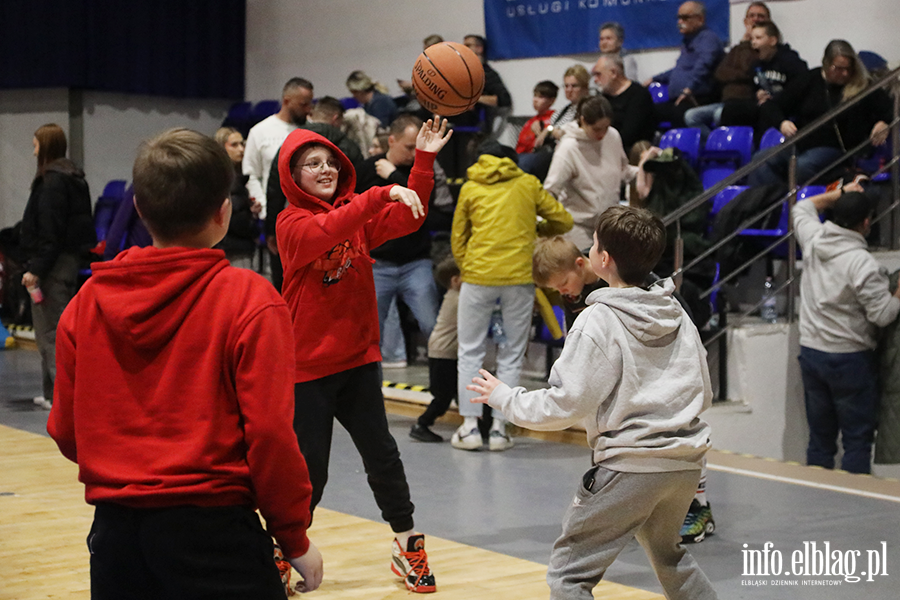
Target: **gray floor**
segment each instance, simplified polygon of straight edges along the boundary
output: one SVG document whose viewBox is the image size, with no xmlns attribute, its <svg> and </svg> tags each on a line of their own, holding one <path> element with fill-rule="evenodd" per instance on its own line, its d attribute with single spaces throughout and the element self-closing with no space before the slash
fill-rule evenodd
<svg viewBox="0 0 900 600">
<path fill-rule="evenodd" d="M 723 599 L 894 599 L 899 598 L 896 554 L 900 549 L 900 504 L 727 473 L 710 471 L 709 492 L 718 532 L 702 543 L 689 547 Z M 426 533 L 545 564 L 551 546 L 560 529 L 560 521 L 582 472 L 590 465 L 585 448 L 520 438 L 515 448 L 505 453 L 470 453 L 453 450 L 448 443 L 438 445 L 415 443 L 406 435 L 413 419 L 389 416 L 392 429 L 400 447 L 417 508 L 417 526 Z M 879 550 L 883 540 L 887 543 L 887 575 L 854 584 L 835 577 L 743 577 L 743 543 L 756 550 L 769 541 L 782 553 L 785 567 L 791 569 L 791 553 L 814 541 L 821 550 L 826 541 L 846 557 L 855 549 L 861 552 L 855 572 L 866 571 L 867 550 Z M 31 397 L 39 393 L 39 359 L 35 351 L 0 351 L 0 420 L 2 424 L 45 435 L 46 412 L 32 405 Z M 373 520 L 381 519 L 365 481 L 361 463 L 347 435 L 337 426 L 334 442 L 330 480 L 321 506 Z M 633 542 L 608 572 L 608 579 L 622 584 L 662 592 L 639 546 Z M 820 580 L 841 581 L 840 586 L 786 587 L 776 585 L 780 581 L 797 582 Z M 420 367 L 385 376 L 390 379 L 423 379 Z M 435 429 L 448 439 L 453 429 L 439 424 Z M 766 583 L 750 587 L 747 582 Z M 315 539 L 315 524 L 310 534 Z"/>
</svg>

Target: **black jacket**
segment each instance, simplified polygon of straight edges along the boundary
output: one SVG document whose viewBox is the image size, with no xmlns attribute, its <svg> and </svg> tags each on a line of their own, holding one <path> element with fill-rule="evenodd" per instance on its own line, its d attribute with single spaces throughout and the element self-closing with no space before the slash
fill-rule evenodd
<svg viewBox="0 0 900 600">
<path fill-rule="evenodd" d="M 62 253 L 84 255 L 96 245 L 96 235 L 92 215 L 91 197 L 83 172 L 68 159 L 62 158 L 47 165 L 44 174 L 35 178 L 23 217 L 21 233 L 22 249 L 24 253 L 26 270 L 40 278 L 45 279 Z"/>
<path fill-rule="evenodd" d="M 235 176 L 230 195 L 232 206 L 232 213 L 228 231 L 225 237 L 216 247 L 231 255 L 252 255 L 256 248 L 256 243 L 260 233 L 255 215 L 251 212 L 251 203 L 249 193 L 246 187 L 249 176 L 242 174 L 240 163 L 236 163 Z"/>
</svg>

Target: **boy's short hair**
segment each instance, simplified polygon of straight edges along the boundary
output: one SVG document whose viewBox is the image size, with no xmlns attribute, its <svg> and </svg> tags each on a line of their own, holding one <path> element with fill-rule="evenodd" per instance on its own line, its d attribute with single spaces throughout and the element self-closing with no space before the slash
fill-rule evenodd
<svg viewBox="0 0 900 600">
<path fill-rule="evenodd" d="M 444 288 L 449 290 L 451 285 L 452 278 L 460 275 L 460 270 L 452 255 L 450 255 L 437 263 L 434 269 L 434 277 L 438 284 Z"/>
<path fill-rule="evenodd" d="M 402 136 L 410 126 L 413 126 L 420 130 L 423 123 L 421 119 L 415 115 L 410 113 L 402 113 L 389 125 L 389 134 L 397 138 Z"/>
<path fill-rule="evenodd" d="M 315 118 L 329 119 L 335 117 L 342 117 L 345 111 L 343 106 L 338 99 L 330 96 L 325 96 L 318 99 L 312 109 L 311 114 Z"/>
<path fill-rule="evenodd" d="M 859 192 L 847 192 L 840 196 L 833 206 L 832 213 L 832 221 L 838 226 L 849 229 L 856 229 L 867 218 L 871 218 L 874 212 L 874 207 L 872 202 L 867 195 Z"/>
<path fill-rule="evenodd" d="M 541 287 L 547 287 L 550 279 L 556 275 L 569 272 L 577 269 L 576 259 L 585 256 L 575 244 L 561 235 L 545 238 L 539 238 L 536 242 L 533 257 L 532 271 L 535 284 Z"/>
<path fill-rule="evenodd" d="M 666 233 L 664 224 L 658 216 L 646 209 L 623 206 L 612 206 L 599 216 L 595 230 L 599 250 L 606 250 L 614 260 L 619 277 L 627 284 L 635 286 L 643 286 L 646 278 L 661 258 L 666 246 Z"/>
<path fill-rule="evenodd" d="M 536 84 L 533 91 L 533 94 L 544 98 L 557 98 L 559 87 L 553 82 L 548 80 L 544 80 Z"/>
<path fill-rule="evenodd" d="M 200 231 L 216 213 L 229 195 L 235 174 L 233 165 L 225 150 L 214 139 L 191 130 L 179 128 L 169 130 L 143 143 L 139 150 L 133 169 L 134 192 L 136 205 L 148 229 L 154 237 L 167 241 L 172 241 Z"/>
</svg>

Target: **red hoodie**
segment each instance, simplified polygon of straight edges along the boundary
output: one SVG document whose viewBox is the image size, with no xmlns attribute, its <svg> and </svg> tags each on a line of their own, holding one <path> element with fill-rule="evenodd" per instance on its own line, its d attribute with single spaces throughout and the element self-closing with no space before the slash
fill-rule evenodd
<svg viewBox="0 0 900 600">
<path fill-rule="evenodd" d="M 414 218 L 406 205 L 391 201 L 389 193 L 392 186 L 376 187 L 358 195 L 354 194 L 356 175 L 351 162 L 336 146 L 323 137 L 308 130 L 298 129 L 290 134 L 281 147 L 278 164 L 281 186 L 290 205 L 279 215 L 276 228 L 278 247 L 284 269 L 283 295 L 291 310 L 296 348 L 296 382 L 308 381 L 381 360 L 379 345 L 379 324 L 370 250 L 389 240 L 411 233 L 421 226 L 422 220 Z M 342 164 L 333 205 L 318 199 L 300 189 L 293 179 L 290 169 L 290 159 L 302 146 L 314 142 L 329 147 Z M 426 211 L 433 184 L 433 166 L 435 154 L 417 150 L 408 186 L 417 193 Z"/>
<path fill-rule="evenodd" d="M 270 284 L 251 271 L 230 267 L 222 250 L 132 248 L 110 262 L 93 264 L 93 274 L 63 313 L 57 331 L 57 371 L 54 400 L 47 429 L 65 456 L 78 464 L 87 503 L 109 502 L 140 508 L 198 505 L 208 507 L 232 505 L 258 506 L 271 532 L 291 559 L 306 553 L 311 489 L 307 469 L 292 428 L 294 408 L 291 356 L 284 351 L 292 346 L 289 310 Z"/>
</svg>

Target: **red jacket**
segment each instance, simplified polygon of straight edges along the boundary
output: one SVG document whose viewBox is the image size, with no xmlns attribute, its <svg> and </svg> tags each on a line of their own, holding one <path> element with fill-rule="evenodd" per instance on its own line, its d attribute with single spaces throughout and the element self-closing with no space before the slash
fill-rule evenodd
<svg viewBox="0 0 900 600">
<path fill-rule="evenodd" d="M 549 109 L 531 118 L 525 123 L 520 131 L 516 148 L 515 149 L 518 154 L 533 152 L 537 136 L 532 130 L 532 124 L 538 121 L 541 123 L 541 130 L 547 127 L 554 113 L 554 109 Z"/>
<path fill-rule="evenodd" d="M 57 331 L 57 372 L 53 405 L 47 429 L 65 456 L 78 464 L 87 503 L 108 502 L 141 508 L 195 505 L 208 507 L 232 505 L 258 506 L 269 529 L 289 558 L 306 553 L 311 489 L 307 469 L 292 428 L 294 405 L 290 355 L 284 351 L 293 345 L 288 308 L 269 283 L 249 270 L 231 268 L 222 250 L 131 248 L 110 262 L 93 264 L 93 274 L 63 313 Z"/>
<path fill-rule="evenodd" d="M 290 134 L 281 147 L 278 166 L 281 184 L 289 205 L 277 218 L 276 237 L 284 271 L 283 295 L 291 310 L 296 347 L 295 382 L 309 381 L 381 360 L 379 345 L 379 324 L 370 250 L 389 240 L 406 235 L 418 229 L 423 220 L 414 218 L 406 205 L 391 201 L 389 193 L 392 186 L 376 187 L 358 195 L 354 194 L 356 176 L 351 162 L 336 146 L 323 137 L 308 130 L 298 129 Z M 290 159 L 302 146 L 314 142 L 328 146 L 342 164 L 333 204 L 318 199 L 301 190 L 291 176 Z M 433 164 L 436 154 L 417 151 L 408 186 L 416 191 L 426 211 L 433 184 Z"/>
</svg>

